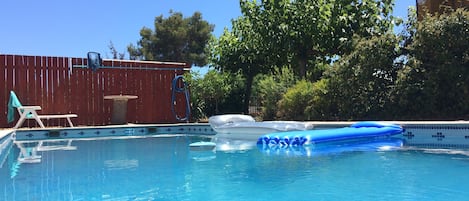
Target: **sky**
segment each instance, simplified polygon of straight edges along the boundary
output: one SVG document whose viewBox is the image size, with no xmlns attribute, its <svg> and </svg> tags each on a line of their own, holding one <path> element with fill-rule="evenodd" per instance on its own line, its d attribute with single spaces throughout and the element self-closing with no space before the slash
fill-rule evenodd
<svg viewBox="0 0 469 201">
<path fill-rule="evenodd" d="M 112 43 L 119 53 L 125 53 L 128 59 L 127 46 L 131 44 L 136 44 L 140 38 L 139 31 L 144 27 L 155 29 L 153 24 L 155 17 L 162 15 L 167 18 L 170 10 L 183 13 L 184 17 L 190 17 L 196 11 L 202 12 L 202 18 L 215 26 L 214 35 L 218 37 L 222 33 L 224 28 L 231 28 L 231 20 L 240 16 L 239 0 L 135 0 L 131 1 L 117 0 L 111 1 L 81 0 L 77 1 L 67 0 L 43 0 L 39 1 L 29 0 L 3 0 L 0 13 L 0 54 L 9 54 L 43 56 L 86 57 L 87 52 L 91 51 L 100 52 L 104 58 L 110 58 L 111 54 L 108 46 Z M 395 0 L 394 15 L 405 18 L 407 14 L 407 7 L 416 5 L 414 0 Z"/>
</svg>

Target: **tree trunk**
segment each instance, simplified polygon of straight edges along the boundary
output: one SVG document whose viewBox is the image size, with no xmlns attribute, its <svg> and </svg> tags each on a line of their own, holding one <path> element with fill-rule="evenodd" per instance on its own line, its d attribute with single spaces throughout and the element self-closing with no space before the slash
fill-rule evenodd
<svg viewBox="0 0 469 201">
<path fill-rule="evenodd" d="M 299 74 L 301 78 L 306 78 L 306 71 L 307 59 L 302 57 L 299 57 L 298 60 L 298 64 Z"/>
<path fill-rule="evenodd" d="M 249 114 L 249 108 L 250 100 L 252 89 L 252 85 L 254 76 L 252 75 L 247 75 L 246 78 L 246 90 L 244 100 L 243 109 L 243 113 L 245 114 Z"/>
</svg>

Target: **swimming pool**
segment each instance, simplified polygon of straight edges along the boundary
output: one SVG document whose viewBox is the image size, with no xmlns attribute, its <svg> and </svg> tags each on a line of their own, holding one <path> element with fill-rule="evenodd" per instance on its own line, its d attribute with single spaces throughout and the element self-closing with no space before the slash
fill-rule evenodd
<svg viewBox="0 0 469 201">
<path fill-rule="evenodd" d="M 69 144 L 65 141 L 43 142 L 44 150 L 39 152 L 41 162 L 33 163 L 18 163 L 19 149 L 16 145 L 11 148 L 0 171 L 0 188 L 0 200 L 20 201 L 25 200 L 250 200 L 399 200 L 466 200 L 469 196 L 469 171 L 469 151 L 465 149 L 428 149 L 408 147 L 399 150 L 366 152 L 358 151 L 322 154 L 313 156 L 280 154 L 267 154 L 258 149 L 249 142 L 237 141 L 224 141 L 225 149 L 220 149 L 215 152 L 195 152 L 190 150 L 188 145 L 193 142 L 209 140 L 209 137 L 180 135 L 159 135 L 155 136 L 129 137 L 118 139 L 107 138 L 103 140 L 74 140 Z M 38 140 L 23 141 L 22 147 L 31 149 L 38 146 Z"/>
</svg>

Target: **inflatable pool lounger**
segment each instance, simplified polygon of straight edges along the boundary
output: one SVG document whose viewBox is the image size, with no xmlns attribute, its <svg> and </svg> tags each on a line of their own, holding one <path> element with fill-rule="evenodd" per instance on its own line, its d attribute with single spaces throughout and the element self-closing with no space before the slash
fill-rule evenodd
<svg viewBox="0 0 469 201">
<path fill-rule="evenodd" d="M 272 146 L 258 145 L 257 148 L 263 153 L 267 155 L 280 156 L 306 156 L 310 157 L 327 155 L 344 153 L 345 152 L 356 152 L 379 151 L 392 151 L 402 149 L 404 142 L 401 138 L 389 137 L 391 138 L 375 139 L 359 139 L 343 142 L 345 141 L 334 141 L 317 144 L 314 146 L 290 146 L 286 147 L 276 146 Z"/>
<path fill-rule="evenodd" d="M 319 143 L 336 141 L 360 139 L 366 138 L 389 137 L 395 135 L 400 134 L 405 130 L 400 125 L 376 122 L 358 122 L 348 127 L 333 129 L 316 130 L 296 131 L 281 132 L 268 134 L 262 136 L 258 139 L 257 144 L 272 146 L 306 146 Z"/>
</svg>

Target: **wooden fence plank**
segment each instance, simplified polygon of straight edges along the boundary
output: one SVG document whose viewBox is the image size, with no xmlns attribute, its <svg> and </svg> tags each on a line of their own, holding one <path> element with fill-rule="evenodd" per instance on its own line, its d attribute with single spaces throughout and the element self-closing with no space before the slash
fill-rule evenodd
<svg viewBox="0 0 469 201">
<path fill-rule="evenodd" d="M 66 98 L 67 94 L 65 92 L 65 82 L 66 82 L 64 74 L 64 58 L 55 58 L 57 59 L 55 63 L 54 67 L 56 70 L 56 74 L 54 77 L 55 88 L 54 89 L 54 106 L 55 106 L 57 110 L 56 112 L 61 114 L 65 114 L 67 109 L 66 106 Z"/>
<path fill-rule="evenodd" d="M 135 82 L 134 78 L 135 70 L 131 69 L 134 67 L 128 62 L 122 62 L 122 66 L 126 68 L 125 72 L 126 72 L 125 80 L 126 94 L 135 95 L 139 95 L 137 90 L 135 87 Z M 128 101 L 127 110 L 127 118 L 126 116 L 127 121 L 132 122 L 136 122 L 137 115 L 136 106 L 136 100 L 134 99 Z"/>
<path fill-rule="evenodd" d="M 5 55 L 0 55 L 0 81 L 1 83 L 5 83 L 4 85 L 6 85 L 6 79 L 5 80 L 6 73 L 5 75 L 6 69 L 6 62 L 7 56 Z M 2 106 L 7 106 L 8 102 L 9 94 L 9 90 L 7 89 L 5 90 L 0 91 L 0 104 L 4 105 Z M 7 123 L 7 122 L 6 118 L 2 118 L 0 118 L 0 125 L 6 125 Z M 7 113 L 7 111 L 5 108 L 4 110 L 0 110 L 1 111 L 0 115 L 1 115 L 4 117 L 6 117 Z"/>
<path fill-rule="evenodd" d="M 34 57 L 30 56 L 25 56 L 25 65 L 27 76 L 27 93 L 29 98 L 32 103 L 36 103 L 38 99 L 37 97 L 36 88 L 36 81 L 35 66 L 35 62 Z"/>
<path fill-rule="evenodd" d="M 173 73 L 169 71 L 165 71 L 164 74 L 163 81 L 162 86 L 163 84 L 163 90 L 161 96 L 159 97 L 162 101 L 162 109 L 161 113 L 162 121 L 168 123 L 173 122 L 174 116 L 172 113 L 171 109 L 172 105 L 171 100 L 171 86 L 172 80 L 174 77 Z M 169 115 L 164 115 L 166 114 L 171 114 Z"/>
<path fill-rule="evenodd" d="M 139 89 L 139 93 L 142 98 L 139 98 L 138 103 L 138 109 L 142 113 L 139 117 L 139 121 L 143 123 L 147 123 L 152 122 L 152 118 L 154 115 L 154 108 L 158 106 L 156 102 L 153 97 L 155 90 L 156 85 L 153 80 L 159 73 L 155 71 L 151 71 L 137 70 L 137 76 L 142 78 L 138 83 L 137 88 Z M 147 64 L 142 64 L 142 68 L 147 68 L 150 66 Z"/>
<path fill-rule="evenodd" d="M 26 103 L 30 103 L 30 98 L 28 94 L 27 87 L 27 77 L 25 65 L 24 56 L 18 55 L 14 57 L 14 75 L 15 73 L 14 87 L 16 91 L 20 91 L 25 92 L 25 96 L 22 96 L 22 101 L 25 101 Z"/>
<path fill-rule="evenodd" d="M 87 125 L 86 123 L 87 119 L 86 102 L 86 90 L 83 88 L 85 87 L 83 83 L 82 83 L 84 79 L 84 70 L 81 68 L 75 67 L 77 68 L 72 68 L 71 74 L 70 77 L 70 91 L 72 99 L 72 105 L 71 112 L 76 114 L 78 115 L 77 122 L 78 125 Z M 83 59 L 76 58 L 72 58 L 72 66 L 74 65 L 81 66 L 79 65 L 84 65 L 83 60 Z"/>
<path fill-rule="evenodd" d="M 94 114 L 91 112 L 92 107 L 91 106 L 93 98 L 92 95 L 92 88 L 91 90 L 92 84 L 92 71 L 91 71 L 87 69 L 83 69 L 83 76 L 80 85 L 84 86 L 83 89 L 84 93 L 82 94 L 86 95 L 84 97 L 84 101 L 82 101 L 86 103 L 83 109 L 87 112 L 86 113 L 85 115 L 87 122 L 86 120 L 85 125 L 93 125 L 98 124 L 95 120 Z M 87 64 L 87 62 L 89 61 L 85 60 Z"/>
<path fill-rule="evenodd" d="M 163 111 L 162 107 L 164 107 L 163 102 L 161 96 L 162 98 L 163 90 L 164 86 L 162 85 L 164 84 L 163 77 L 165 76 L 164 73 L 165 72 L 160 72 L 157 76 L 155 80 L 156 82 L 155 87 L 156 85 L 156 88 L 153 93 L 153 95 L 155 98 L 156 99 L 155 104 L 156 102 L 155 106 L 153 110 L 155 115 L 153 121 L 158 122 L 163 121 L 162 115 L 162 111 Z"/>
<path fill-rule="evenodd" d="M 64 58 L 62 72 L 62 76 L 63 80 L 61 83 L 64 89 L 63 91 L 65 99 L 64 99 L 66 107 L 64 111 L 66 113 L 73 113 L 71 110 L 73 97 L 70 90 L 71 86 L 70 74 L 71 62 L 71 58 Z"/>
<path fill-rule="evenodd" d="M 5 60 L 5 91 L 11 92 L 9 91 L 13 90 L 14 92 L 15 88 L 12 86 L 14 86 L 13 75 L 14 77 L 14 72 L 13 59 L 14 59 L 13 55 L 7 55 L 7 56 Z M 7 127 L 13 127 L 15 122 L 5 126 Z M 15 91 L 16 94 L 17 92 L 17 96 L 20 96 L 22 92 L 20 91 Z M 15 113 L 15 118 L 17 121 L 18 117 L 18 114 Z M 19 97 L 20 99 L 21 102 L 21 97 Z"/>
</svg>

